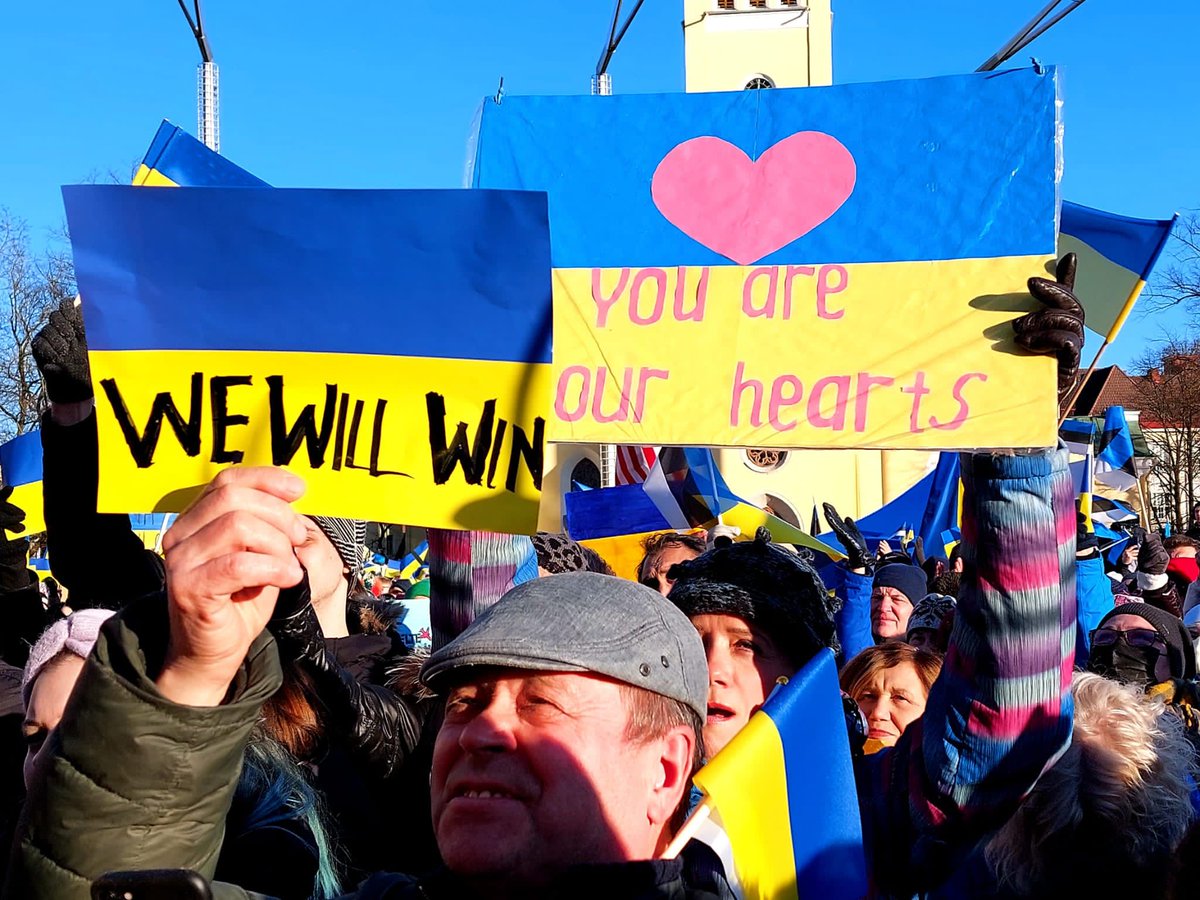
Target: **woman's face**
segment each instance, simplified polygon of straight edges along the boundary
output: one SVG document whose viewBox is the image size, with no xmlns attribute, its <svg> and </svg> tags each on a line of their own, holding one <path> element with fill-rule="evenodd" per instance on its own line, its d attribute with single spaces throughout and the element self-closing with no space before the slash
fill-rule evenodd
<svg viewBox="0 0 1200 900">
<path fill-rule="evenodd" d="M 346 577 L 346 567 L 333 544 L 315 522 L 306 517 L 305 522 L 307 532 L 306 541 L 295 549 L 297 557 L 308 573 L 311 592 L 314 604 L 320 605 L 336 593 Z"/>
<path fill-rule="evenodd" d="M 885 746 L 894 746 L 906 727 L 922 715 L 926 704 L 927 692 L 912 664 L 906 662 L 880 672 L 874 679 L 859 687 L 852 695 L 866 717 L 868 726 L 868 738 L 878 740 Z"/>
<path fill-rule="evenodd" d="M 780 677 L 791 677 L 795 672 L 795 667 L 762 629 L 735 616 L 722 614 L 704 614 L 691 617 L 705 648 L 709 672 L 708 714 L 703 733 L 706 755 L 710 758 L 722 749 L 762 705 Z"/>
<path fill-rule="evenodd" d="M 34 680 L 22 727 L 27 750 L 23 770 L 26 789 L 30 789 L 34 776 L 43 760 L 42 751 L 49 733 L 61 720 L 67 701 L 84 665 L 84 659 L 73 654 L 63 652 L 45 666 Z"/>
</svg>

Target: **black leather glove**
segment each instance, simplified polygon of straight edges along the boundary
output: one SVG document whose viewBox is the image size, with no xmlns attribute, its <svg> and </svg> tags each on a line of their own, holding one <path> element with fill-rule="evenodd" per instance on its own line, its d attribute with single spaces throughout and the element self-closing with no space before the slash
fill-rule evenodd
<svg viewBox="0 0 1200 900">
<path fill-rule="evenodd" d="M 1064 255 L 1057 265 L 1055 281 L 1040 277 L 1029 278 L 1028 285 L 1030 293 L 1048 308 L 1025 314 L 1013 322 L 1017 345 L 1033 353 L 1057 355 L 1058 363 L 1058 390 L 1060 399 L 1075 386 L 1084 339 L 1084 311 L 1074 293 L 1076 254 L 1069 253 Z"/>
<path fill-rule="evenodd" d="M 1157 533 L 1148 532 L 1139 548 L 1138 555 L 1138 571 L 1150 575 L 1160 575 L 1166 572 L 1170 557 L 1163 545 L 1162 538 Z"/>
<path fill-rule="evenodd" d="M 823 503 L 822 506 L 826 520 L 845 550 L 847 557 L 847 565 L 852 569 L 869 568 L 871 556 L 863 536 L 852 518 L 841 518 L 836 509 L 830 503 Z"/>
<path fill-rule="evenodd" d="M 9 500 L 13 490 L 12 485 L 0 490 L 0 594 L 27 588 L 30 583 L 28 564 L 28 538 L 12 536 L 24 531 L 25 512 Z"/>
<path fill-rule="evenodd" d="M 66 403 L 84 401 L 93 396 L 82 313 L 73 300 L 65 300 L 50 316 L 47 323 L 33 340 L 31 349 L 37 366 L 42 376 L 51 402 Z"/>
</svg>

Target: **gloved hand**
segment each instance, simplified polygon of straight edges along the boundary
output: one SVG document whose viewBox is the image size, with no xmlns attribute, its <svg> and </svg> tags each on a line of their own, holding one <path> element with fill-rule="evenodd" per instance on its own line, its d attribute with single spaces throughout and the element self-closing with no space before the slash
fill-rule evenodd
<svg viewBox="0 0 1200 900">
<path fill-rule="evenodd" d="M 9 501 L 14 487 L 9 486 L 0 491 L 0 593 L 6 593 L 27 588 L 31 582 L 28 572 L 28 538 L 11 536 L 24 531 L 25 512 Z"/>
<path fill-rule="evenodd" d="M 917 565 L 923 567 L 927 559 L 924 547 L 923 536 L 917 536 L 914 545 L 914 559 Z"/>
<path fill-rule="evenodd" d="M 1166 572 L 1170 557 L 1163 545 L 1161 536 L 1153 532 L 1148 532 L 1139 548 L 1138 555 L 1138 571 L 1150 575 L 1160 575 Z"/>
<path fill-rule="evenodd" d="M 1077 558 L 1089 558 L 1098 552 L 1098 539 L 1094 531 L 1088 531 L 1086 516 L 1081 512 L 1077 512 Z"/>
<path fill-rule="evenodd" d="M 1030 293 L 1047 307 L 1024 315 L 1013 322 L 1017 345 L 1031 352 L 1042 354 L 1054 353 L 1058 360 L 1058 391 L 1060 399 L 1074 387 L 1084 340 L 1084 311 L 1074 293 L 1076 258 L 1075 253 L 1066 253 L 1057 265 L 1055 281 L 1039 277 L 1029 278 L 1028 285 Z"/>
<path fill-rule="evenodd" d="M 58 403 L 69 403 L 87 400 L 93 396 L 82 314 L 73 299 L 64 301 L 50 316 L 47 323 L 33 340 L 31 349 L 37 366 L 42 376 L 50 401 Z"/>
<path fill-rule="evenodd" d="M 848 558 L 847 565 L 852 569 L 869 568 L 870 556 L 864 537 L 852 518 L 842 519 L 835 508 L 830 503 L 823 503 L 822 506 L 826 520 L 844 549 Z"/>
</svg>

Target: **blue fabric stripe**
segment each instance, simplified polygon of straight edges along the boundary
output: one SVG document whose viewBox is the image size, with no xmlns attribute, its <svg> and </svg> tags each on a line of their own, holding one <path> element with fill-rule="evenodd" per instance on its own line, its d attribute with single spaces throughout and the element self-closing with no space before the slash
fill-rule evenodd
<svg viewBox="0 0 1200 900">
<path fill-rule="evenodd" d="M 671 527 L 645 492 L 641 484 L 631 484 L 580 492 L 569 492 L 564 497 L 566 531 L 576 541 L 655 531 L 667 530 Z"/>
<path fill-rule="evenodd" d="M 213 151 L 182 129 L 165 120 L 161 124 L 142 162 L 148 168 L 155 170 L 181 186 L 266 187 L 267 183 Z"/>
<path fill-rule="evenodd" d="M 550 363 L 551 293 L 545 195 L 527 192 L 443 190 L 358 191 L 209 188 L 170 190 L 88 185 L 63 188 L 91 350 L 263 350 L 370 354 Z"/>
<path fill-rule="evenodd" d="M 729 260 L 686 236 L 658 211 L 651 196 L 651 179 L 660 161 L 682 141 L 709 134 L 733 144 L 753 159 L 784 138 L 807 129 L 835 136 L 856 158 L 856 184 L 850 198 L 823 224 L 760 261 L 764 265 L 828 262 L 855 263 L 1019 256 L 1055 252 L 1055 73 L 1042 76 L 1028 69 L 900 82 L 738 92 L 611 96 L 505 97 L 502 104 L 485 101 L 476 138 L 472 181 L 475 187 L 544 190 L 549 193 L 555 267 L 624 267 L 729 264 Z"/>
<path fill-rule="evenodd" d="M 42 450 L 40 431 L 32 431 L 18 436 L 0 446 L 0 471 L 5 486 L 18 486 L 43 481 Z"/>
<path fill-rule="evenodd" d="M 1064 201 L 1061 208 L 1060 233 L 1074 237 L 1104 257 L 1140 278 L 1148 278 L 1175 220 L 1148 220 L 1123 216 Z"/>
<path fill-rule="evenodd" d="M 777 729 L 782 742 L 787 795 L 798 896 L 836 900 L 860 897 L 867 891 L 860 812 L 833 652 L 824 648 L 784 686 L 775 690 L 762 709 Z"/>
</svg>

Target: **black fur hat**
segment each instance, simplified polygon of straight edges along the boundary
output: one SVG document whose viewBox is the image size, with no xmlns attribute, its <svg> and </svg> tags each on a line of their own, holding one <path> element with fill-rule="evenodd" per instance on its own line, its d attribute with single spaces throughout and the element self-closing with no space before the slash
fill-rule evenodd
<svg viewBox="0 0 1200 900">
<path fill-rule="evenodd" d="M 824 646 L 840 653 L 833 616 L 841 604 L 827 592 L 818 574 L 806 558 L 773 545 L 768 530 L 760 527 L 754 540 L 715 548 L 693 559 L 673 565 L 667 575 L 675 582 L 668 599 L 689 617 L 707 614 L 733 615 L 764 629 L 798 668 Z"/>
</svg>

